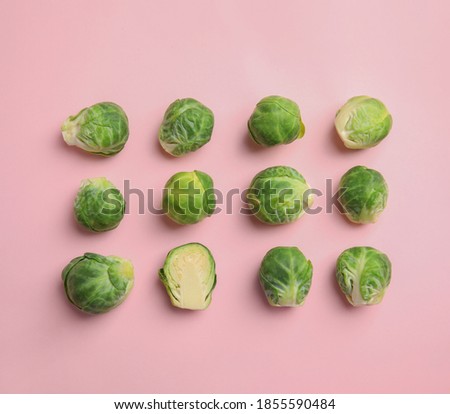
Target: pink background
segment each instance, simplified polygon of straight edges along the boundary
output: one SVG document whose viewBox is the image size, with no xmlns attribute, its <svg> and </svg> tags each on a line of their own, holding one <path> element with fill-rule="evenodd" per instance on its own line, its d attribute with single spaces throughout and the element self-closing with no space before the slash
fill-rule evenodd
<svg viewBox="0 0 450 414">
<path fill-rule="evenodd" d="M 233 393 L 450 392 L 450 308 L 448 183 L 449 171 L 448 105 L 450 62 L 448 51 L 450 6 L 447 1 L 151 1 L 3 1 L 0 16 L 1 61 L 0 82 L 2 209 L 1 217 L 0 392 L 164 393 Z M 285 227 L 268 227 L 237 213 L 241 203 L 235 196 L 232 215 L 221 213 L 192 227 L 177 227 L 159 215 L 138 215 L 136 195 L 130 201 L 131 212 L 116 230 L 103 234 L 87 234 L 74 223 L 71 206 L 81 179 L 105 175 L 122 189 L 125 178 L 136 188 L 160 190 L 173 172 L 200 169 L 212 175 L 219 190 L 244 189 L 259 170 L 278 163 L 296 167 L 314 187 L 324 190 L 326 177 L 337 181 L 346 170 L 359 163 L 382 171 L 391 189 L 387 210 L 376 225 L 355 226 L 336 213 L 311 215 Z M 103 316 L 88 317 L 67 304 L 59 273 L 69 260 L 87 251 L 130 257 L 135 267 L 135 288 L 123 306 Z M 203 242 L 215 253 L 219 281 L 210 308 L 204 312 L 186 312 L 172 308 L 156 274 L 170 248 L 191 241 Z M 84 107 L 105 99 L 119 103 L 129 115 L 131 134 L 124 151 L 110 160 L 91 156 L 64 144 L 58 128 L 66 117 Z M 382 305 L 358 310 L 348 306 L 339 292 L 334 279 L 334 262 L 342 250 L 354 245 L 372 245 L 389 254 L 393 264 L 393 280 Z M 260 261 L 268 249 L 277 245 L 298 245 L 314 264 L 313 286 L 303 309 L 269 308 L 256 279 Z M 211 143 L 197 152 L 178 160 L 167 156 L 158 148 L 157 131 L 166 107 L 178 97 L 197 97 L 215 112 L 216 124 Z M 394 126 L 388 139 L 376 148 L 360 152 L 343 149 L 333 130 L 334 113 L 348 98 L 363 93 L 382 99 L 394 115 Z M 282 94 L 299 102 L 307 131 L 304 139 L 285 147 L 258 149 L 247 137 L 246 122 L 257 101 L 268 94 Z M 315 204 L 325 206 L 323 196 Z"/>
</svg>

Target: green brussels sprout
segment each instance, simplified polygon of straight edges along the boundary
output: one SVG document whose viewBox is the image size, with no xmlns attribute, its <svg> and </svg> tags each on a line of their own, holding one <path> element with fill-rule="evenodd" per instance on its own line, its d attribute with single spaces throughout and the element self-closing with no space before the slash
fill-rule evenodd
<svg viewBox="0 0 450 414">
<path fill-rule="evenodd" d="M 74 203 L 74 212 L 77 222 L 89 230 L 95 232 L 101 232 L 111 230 L 117 227 L 120 223 L 124 216 L 125 202 L 121 193 L 110 181 L 103 177 L 83 180 Z"/>
<path fill-rule="evenodd" d="M 194 152 L 206 144 L 210 141 L 214 125 L 214 114 L 210 109 L 195 99 L 188 98 L 177 100 L 170 105 L 166 111 L 161 125 L 159 131 L 159 141 L 164 150 L 175 157 L 180 157 L 190 152 Z"/>
<path fill-rule="evenodd" d="M 392 117 L 383 103 L 377 99 L 366 96 L 356 96 L 347 101 L 338 111 L 335 118 L 335 127 L 338 134 L 346 147 L 350 149 L 361 149 L 373 147 L 379 144 L 388 134 L 392 126 Z"/>
<path fill-rule="evenodd" d="M 169 179 L 164 188 L 162 205 L 164 213 L 175 222 L 179 224 L 194 224 L 213 214 L 215 207 L 215 198 L 212 178 L 208 174 L 195 170 L 192 172 L 178 172 Z"/>
<path fill-rule="evenodd" d="M 251 137 L 257 144 L 268 147 L 283 144 L 288 144 L 303 137 L 305 132 L 305 127 L 302 121 L 298 105 L 292 100 L 279 96 L 268 96 L 259 101 L 248 122 L 248 129 Z"/>
<path fill-rule="evenodd" d="M 263 260 L 260 268 L 259 279 L 269 304 L 273 306 L 288 307 L 295 307 L 303 304 L 311 286 L 313 267 L 311 263 L 297 247 L 275 247 L 268 251 Z"/>
<path fill-rule="evenodd" d="M 268 224 L 282 224 L 294 221 L 304 214 L 305 209 L 312 205 L 313 199 L 309 186 L 304 178 L 299 172 L 292 168 L 287 166 L 275 166 L 266 169 L 258 173 L 253 179 L 247 194 L 247 199 L 249 206 L 249 210 L 253 214 L 261 221 Z"/>
<path fill-rule="evenodd" d="M 134 283 L 134 272 L 132 263 L 128 260 L 115 256 L 104 256 L 93 253 L 85 253 L 84 255 L 73 259 L 62 271 L 62 278 L 66 294 L 69 301 L 82 311 L 93 314 L 105 313 L 121 304 L 125 300 L 132 288 Z"/>
<path fill-rule="evenodd" d="M 212 292 L 216 285 L 215 261 L 209 249 L 199 243 L 189 243 L 172 249 L 168 254 L 163 267 L 159 272 L 159 276 L 166 289 L 171 301 L 172 305 L 179 308 L 193 310 L 202 310 L 207 308 L 211 302 Z"/>
<path fill-rule="evenodd" d="M 102 102 L 83 109 L 76 115 L 68 117 L 61 127 L 62 134 L 65 142 L 71 146 L 76 146 L 90 153 L 96 154 L 107 157 L 115 155 L 123 149 L 128 139 L 129 133 L 128 119 L 125 113 L 121 107 L 114 103 L 108 102 Z"/>
<path fill-rule="evenodd" d="M 378 171 L 362 166 L 355 166 L 349 170 L 342 176 L 339 186 L 339 201 L 344 211 L 345 216 L 353 223 L 375 223 L 386 206 L 388 195 L 388 187 L 384 178 Z"/>
<path fill-rule="evenodd" d="M 354 306 L 371 305 L 380 303 L 391 280 L 391 263 L 387 255 L 372 247 L 353 247 L 346 250 L 338 257 L 337 262 L 336 278 L 340 287 L 350 304 Z"/>
</svg>

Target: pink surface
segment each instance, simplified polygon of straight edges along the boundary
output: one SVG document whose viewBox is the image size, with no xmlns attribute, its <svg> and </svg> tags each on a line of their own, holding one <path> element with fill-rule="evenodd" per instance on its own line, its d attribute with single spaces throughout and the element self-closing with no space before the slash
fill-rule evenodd
<svg viewBox="0 0 450 414">
<path fill-rule="evenodd" d="M 449 171 L 448 102 L 449 86 L 448 25 L 449 3 L 445 1 L 216 1 L 2 1 L 0 21 L 1 54 L 0 81 L 2 208 L 1 220 L 2 290 L 0 305 L 0 392 L 193 393 L 235 393 L 446 392 L 450 391 L 450 308 L 448 184 Z M 326 177 L 337 181 L 348 168 L 360 163 L 382 171 L 391 189 L 388 207 L 376 225 L 353 226 L 336 212 L 303 217 L 299 222 L 282 227 L 268 227 L 236 212 L 242 203 L 235 196 L 232 215 L 222 213 L 191 227 L 176 227 L 160 216 L 137 214 L 137 198 L 131 198 L 131 212 L 116 230 L 103 234 L 88 234 L 78 228 L 72 217 L 72 203 L 81 179 L 104 175 L 121 187 L 127 178 L 133 187 L 161 189 L 169 176 L 178 171 L 200 169 L 212 175 L 218 189 L 245 188 L 260 169 L 277 164 L 291 165 L 302 172 L 311 185 L 324 191 Z M 84 315 L 68 305 L 59 274 L 67 261 L 87 251 L 130 257 L 135 266 L 135 289 L 121 307 L 97 318 Z M 219 281 L 209 310 L 191 313 L 173 309 L 156 275 L 169 248 L 191 241 L 203 242 L 215 253 Z M 119 103 L 129 115 L 131 132 L 125 151 L 110 160 L 90 156 L 64 144 L 58 128 L 65 118 L 83 107 L 105 99 Z M 351 245 L 372 245 L 389 254 L 393 264 L 393 280 L 382 305 L 356 310 L 345 303 L 334 281 L 334 262 L 340 252 Z M 268 306 L 257 282 L 257 269 L 266 250 L 277 245 L 298 245 L 314 264 L 313 286 L 303 309 L 276 309 Z M 199 99 L 215 111 L 216 123 L 212 141 L 200 150 L 181 159 L 167 157 L 158 147 L 157 130 L 167 105 L 177 98 L 189 96 Z M 334 113 L 348 98 L 363 93 L 382 99 L 394 115 L 394 126 L 388 139 L 376 148 L 358 152 L 344 149 L 333 132 Z M 247 138 L 246 122 L 258 99 L 270 94 L 282 94 L 299 102 L 307 131 L 304 139 L 288 146 L 258 150 Z M 322 196 L 315 205 L 326 205 Z"/>
</svg>

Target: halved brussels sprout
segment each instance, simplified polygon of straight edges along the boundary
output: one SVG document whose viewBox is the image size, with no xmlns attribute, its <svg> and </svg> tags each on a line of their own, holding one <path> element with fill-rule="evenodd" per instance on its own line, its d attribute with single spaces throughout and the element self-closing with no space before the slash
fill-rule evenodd
<svg viewBox="0 0 450 414">
<path fill-rule="evenodd" d="M 378 171 L 362 166 L 355 166 L 349 170 L 342 176 L 339 186 L 339 201 L 343 208 L 345 216 L 352 222 L 363 224 L 376 222 L 386 206 L 388 195 L 388 187 L 384 178 Z"/>
<path fill-rule="evenodd" d="M 200 243 L 189 243 L 172 249 L 168 254 L 163 267 L 159 272 L 159 276 L 165 287 L 172 303 L 175 307 L 193 310 L 202 310 L 207 308 L 211 302 L 212 292 L 216 284 L 215 262 L 210 250 Z"/>
<path fill-rule="evenodd" d="M 215 207 L 215 198 L 212 178 L 208 174 L 196 170 L 192 172 L 181 172 L 177 173 L 170 178 L 164 187 L 162 208 L 165 214 L 174 221 L 179 224 L 194 224 L 213 214 Z"/>
<path fill-rule="evenodd" d="M 350 304 L 354 306 L 371 305 L 380 303 L 391 280 L 391 263 L 387 255 L 372 247 L 353 247 L 346 250 L 338 257 L 337 262 L 336 278 L 340 287 Z"/>
<path fill-rule="evenodd" d="M 128 260 L 115 256 L 104 256 L 93 253 L 85 253 L 84 255 L 73 259 L 63 270 L 62 277 L 66 294 L 69 301 L 82 311 L 93 314 L 105 313 L 121 304 L 126 298 L 132 289 L 134 282 L 134 272 L 132 263 Z"/>
<path fill-rule="evenodd" d="M 188 98 L 177 100 L 170 105 L 166 111 L 161 125 L 159 131 L 159 140 L 161 145 L 165 151 L 176 157 L 182 156 L 190 152 L 196 151 L 210 141 L 214 125 L 214 114 L 210 109 L 195 99 Z"/>
<path fill-rule="evenodd" d="M 96 232 L 101 232 L 111 230 L 117 227 L 123 218 L 125 207 L 125 202 L 121 193 L 110 181 L 102 177 L 83 180 L 74 203 L 74 212 L 77 222 L 89 230 Z"/>
<path fill-rule="evenodd" d="M 311 286 L 313 267 L 311 263 L 297 247 L 275 247 L 268 251 L 263 260 L 260 268 L 259 279 L 269 304 L 273 306 L 290 307 L 301 306 L 309 292 Z"/>
<path fill-rule="evenodd" d="M 121 107 L 114 103 L 108 102 L 102 102 L 83 109 L 76 116 L 69 116 L 63 124 L 61 128 L 62 134 L 66 143 L 71 146 L 76 146 L 90 153 L 96 154 L 107 157 L 115 155 L 123 149 L 128 139 L 129 133 L 128 119 L 125 113 Z"/>
<path fill-rule="evenodd" d="M 268 147 L 283 144 L 288 144 L 303 137 L 305 132 L 305 127 L 302 121 L 298 105 L 292 100 L 279 96 L 268 96 L 259 101 L 255 109 L 248 122 L 248 128 L 251 138 L 258 144 Z"/>
<path fill-rule="evenodd" d="M 268 224 L 282 224 L 294 221 L 304 214 L 306 208 L 312 206 L 313 198 L 309 186 L 303 176 L 296 169 L 286 166 L 274 166 L 266 169 L 258 173 L 253 179 L 247 194 L 247 198 L 250 211 L 261 221 Z"/>
<path fill-rule="evenodd" d="M 350 149 L 363 149 L 373 147 L 379 144 L 388 134 L 392 126 L 392 117 L 383 103 L 377 99 L 366 96 L 356 96 L 347 101 L 338 111 L 335 118 L 335 124 L 336 130 L 345 146 Z"/>
</svg>

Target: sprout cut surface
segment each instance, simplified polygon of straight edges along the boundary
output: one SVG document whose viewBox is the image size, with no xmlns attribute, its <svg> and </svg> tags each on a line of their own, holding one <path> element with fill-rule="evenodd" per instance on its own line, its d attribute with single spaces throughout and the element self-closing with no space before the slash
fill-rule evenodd
<svg viewBox="0 0 450 414">
<path fill-rule="evenodd" d="M 194 310 L 199 310 L 206 309 L 209 305 L 211 301 L 211 295 L 216 283 L 215 263 L 210 251 L 204 246 L 198 243 L 191 243 L 172 249 L 167 256 L 164 266 L 159 273 L 160 278 L 165 286 L 173 305 L 180 308 Z"/>
</svg>

